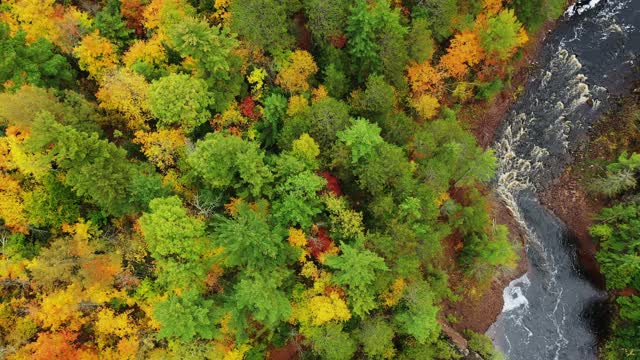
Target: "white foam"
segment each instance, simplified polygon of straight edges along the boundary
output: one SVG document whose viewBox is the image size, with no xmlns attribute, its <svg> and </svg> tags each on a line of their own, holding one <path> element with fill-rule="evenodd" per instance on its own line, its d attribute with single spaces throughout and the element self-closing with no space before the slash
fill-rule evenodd
<svg viewBox="0 0 640 360">
<path fill-rule="evenodd" d="M 522 308 L 526 309 L 530 305 L 527 299 L 524 295 L 524 291 L 529 287 L 530 281 L 526 273 L 525 275 L 517 279 L 511 281 L 507 287 L 503 291 L 503 296 L 504 304 L 502 312 L 508 312 L 515 309 Z"/>
<path fill-rule="evenodd" d="M 570 16 L 576 14 L 580 15 L 589 10 L 593 8 L 599 3 L 603 0 L 591 0 L 589 3 L 576 8 L 575 4 L 571 5 L 565 12 L 565 15 L 569 15 Z"/>
</svg>

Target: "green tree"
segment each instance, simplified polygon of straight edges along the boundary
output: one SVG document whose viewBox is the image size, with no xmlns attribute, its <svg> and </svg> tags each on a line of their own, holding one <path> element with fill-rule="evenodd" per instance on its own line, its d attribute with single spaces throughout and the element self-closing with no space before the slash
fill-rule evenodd
<svg viewBox="0 0 640 360">
<path fill-rule="evenodd" d="M 629 287 L 640 289 L 640 247 L 640 240 L 637 235 L 637 230 L 640 225 L 640 206 L 634 203 L 619 204 L 612 207 L 603 209 L 596 219 L 599 223 L 591 228 L 590 234 L 600 242 L 600 249 L 596 255 L 596 258 L 600 264 L 609 289 L 623 289 Z"/>
<path fill-rule="evenodd" d="M 517 16 L 522 22 L 526 24 L 530 32 L 536 32 L 545 21 L 555 19 L 561 16 L 565 10 L 566 6 L 566 2 L 563 0 L 513 0 L 512 4 Z"/>
<path fill-rule="evenodd" d="M 345 1 L 337 0 L 304 0 L 304 6 L 305 14 L 308 19 L 307 26 L 315 38 L 320 41 L 326 41 L 332 37 L 339 36 L 343 34 L 346 26 L 349 9 L 353 2 L 352 0 Z"/>
<path fill-rule="evenodd" d="M 0 124 L 16 126 L 23 128 L 32 128 L 37 114 L 44 111 L 49 112 L 59 123 L 70 126 L 81 132 L 102 134 L 102 130 L 99 126 L 103 119 L 92 105 L 80 94 L 68 90 L 56 94 L 54 90 L 26 85 L 14 92 L 0 93 Z"/>
<path fill-rule="evenodd" d="M 439 120 L 426 123 L 416 134 L 413 150 L 418 164 L 417 174 L 421 180 L 426 181 L 435 188 L 437 192 L 442 192 L 449 188 L 451 180 L 457 186 L 469 186 L 478 181 L 483 182 L 489 181 L 493 177 L 496 165 L 495 157 L 491 150 L 484 150 L 477 146 L 473 136 L 461 128 L 455 119 Z"/>
<path fill-rule="evenodd" d="M 188 74 L 171 74 L 152 83 L 149 90 L 149 103 L 151 111 L 159 120 L 160 126 L 168 126 L 176 124 L 180 126 L 188 132 L 209 120 L 211 115 L 207 108 L 213 104 L 214 100 L 207 90 L 207 85 L 204 80 L 191 78 Z"/>
<path fill-rule="evenodd" d="M 251 273 L 241 279 L 234 288 L 233 305 L 240 314 L 250 313 L 252 318 L 262 323 L 270 329 L 274 329 L 282 323 L 288 320 L 291 315 L 292 309 L 286 293 L 279 289 L 283 285 L 283 281 L 288 277 L 288 274 L 280 272 L 272 272 L 268 273 Z"/>
<path fill-rule="evenodd" d="M 103 8 L 95 15 L 95 27 L 100 30 L 100 34 L 117 44 L 122 48 L 127 42 L 134 31 L 128 28 L 121 14 L 120 8 L 121 4 L 120 0 L 108 0 Z"/>
<path fill-rule="evenodd" d="M 270 218 L 264 209 L 253 210 L 246 202 L 241 202 L 237 207 L 234 217 L 230 219 L 221 217 L 216 223 L 213 235 L 215 244 L 224 248 L 224 252 L 221 256 L 225 266 L 239 268 L 249 273 L 254 272 L 260 273 L 269 269 L 275 269 L 288 263 L 292 254 L 285 241 L 286 231 L 282 228 L 273 226 Z"/>
<path fill-rule="evenodd" d="M 195 151 L 189 155 L 187 160 L 194 173 L 202 179 L 204 183 L 214 189 L 226 190 L 234 187 L 241 197 L 249 195 L 256 197 L 269 192 L 273 176 L 270 170 L 264 163 L 264 153 L 256 142 L 248 141 L 232 136 L 227 136 L 220 133 L 211 133 L 196 144 Z"/>
<path fill-rule="evenodd" d="M 260 138 L 263 145 L 269 147 L 275 144 L 287 112 L 287 107 L 288 103 L 286 97 L 280 94 L 273 93 L 270 94 L 264 99 L 263 120 L 256 125 L 257 130 L 260 132 Z"/>
<path fill-rule="evenodd" d="M 205 256 L 208 247 L 204 235 L 204 223 L 199 220 L 188 215 L 179 198 L 171 197 L 154 199 L 149 203 L 150 212 L 143 215 L 139 220 L 143 234 L 148 245 L 151 256 L 156 260 L 158 282 L 170 289 L 196 289 L 200 288 L 206 273 L 211 265 L 210 259 Z"/>
<path fill-rule="evenodd" d="M 213 323 L 213 301 L 204 299 L 196 291 L 188 291 L 179 296 L 171 294 L 168 299 L 155 304 L 154 309 L 154 318 L 162 325 L 157 335 L 161 338 L 178 338 L 184 341 L 191 341 L 195 338 L 212 339 L 216 333 Z"/>
<path fill-rule="evenodd" d="M 227 28 L 211 27 L 206 20 L 193 17 L 173 14 L 163 17 L 170 45 L 183 57 L 191 57 L 195 62 L 197 70 L 195 76 L 205 80 L 211 93 L 215 100 L 210 103 L 219 113 L 226 110 L 230 103 L 240 93 L 243 78 L 239 68 L 242 64 L 241 59 L 232 53 L 239 43 Z"/>
<path fill-rule="evenodd" d="M 431 29 L 437 40 L 442 41 L 448 38 L 453 34 L 454 28 L 453 20 L 458 14 L 458 0 L 426 0 L 421 2 L 413 11 L 418 15 L 422 15 L 431 25 Z"/>
<path fill-rule="evenodd" d="M 491 339 L 486 335 L 469 330 L 465 330 L 465 334 L 469 341 L 469 348 L 477 353 L 483 357 L 483 359 L 494 360 L 501 360 L 505 357 L 496 349 L 492 343 Z"/>
<path fill-rule="evenodd" d="M 357 163 L 361 158 L 365 158 L 372 154 L 377 146 L 383 144 L 384 141 L 380 135 L 381 130 L 377 125 L 369 123 L 366 119 L 360 118 L 353 120 L 351 126 L 347 129 L 337 133 L 338 138 L 343 142 L 351 149 L 352 163 Z"/>
<path fill-rule="evenodd" d="M 376 307 L 375 300 L 375 290 L 371 288 L 379 274 L 388 270 L 384 260 L 371 251 L 363 249 L 359 249 L 346 244 L 341 245 L 342 255 L 327 258 L 326 265 L 336 270 L 333 277 L 333 281 L 339 285 L 346 286 L 349 297 L 349 302 L 354 314 L 363 318 L 372 310 Z"/>
<path fill-rule="evenodd" d="M 349 333 L 345 332 L 341 324 L 328 324 L 328 325 L 314 328 L 307 333 L 306 336 L 309 340 L 313 351 L 323 359 L 330 360 L 352 359 L 357 349 L 357 345 L 353 338 L 350 337 Z"/>
<path fill-rule="evenodd" d="M 401 304 L 401 310 L 395 314 L 394 319 L 401 330 L 405 333 L 412 336 L 421 344 L 436 341 L 440 331 L 440 326 L 437 319 L 439 308 L 433 304 L 433 294 L 425 282 L 419 281 L 411 284 L 405 291 Z"/>
<path fill-rule="evenodd" d="M 368 358 L 377 359 L 383 359 L 392 358 L 396 353 L 393 342 L 395 333 L 388 321 L 380 317 L 376 317 L 376 318 L 364 320 L 361 327 L 356 333 L 359 340 L 362 343 L 364 352 L 367 354 Z"/>
<path fill-rule="evenodd" d="M 293 37 L 288 30 L 290 21 L 289 18 L 292 1 L 262 0 L 247 0 L 245 1 L 233 1 L 229 10 L 232 16 L 231 29 L 249 42 L 268 51 L 275 52 L 288 49 L 293 45 L 294 41 Z"/>
<path fill-rule="evenodd" d="M 410 31 L 408 35 L 409 53 L 411 59 L 418 63 L 423 63 L 432 59 L 435 48 L 435 44 L 432 36 L 432 32 L 429 27 L 429 22 L 424 18 L 417 18 L 412 21 Z"/>
<path fill-rule="evenodd" d="M 385 81 L 383 76 L 379 75 L 370 75 L 367 80 L 365 91 L 358 94 L 352 99 L 352 107 L 356 110 L 360 110 L 365 117 L 372 117 L 387 114 L 393 110 L 396 100 L 395 89 Z"/>
<path fill-rule="evenodd" d="M 625 152 L 619 156 L 617 160 L 607 165 L 607 173 L 605 177 L 599 178 L 592 182 L 590 186 L 590 190 L 611 197 L 622 193 L 636 187 L 637 183 L 636 174 L 640 166 L 640 154 L 634 153 L 629 155 Z"/>
<path fill-rule="evenodd" d="M 484 31 L 480 33 L 481 46 L 488 52 L 497 55 L 500 59 L 505 60 L 513 53 L 513 49 L 519 44 L 519 32 L 522 28 L 522 24 L 517 19 L 512 9 L 506 9 L 501 11 L 498 15 L 489 19 L 487 23 L 487 27 Z"/>
<path fill-rule="evenodd" d="M 324 80 L 324 84 L 328 91 L 329 95 L 337 99 L 341 98 L 348 92 L 350 84 L 348 79 L 345 73 L 338 68 L 335 64 L 331 63 L 323 69 Z"/>
<path fill-rule="evenodd" d="M 308 118 L 309 134 L 319 145 L 322 156 L 327 156 L 337 138 L 337 133 L 349 126 L 350 117 L 349 112 L 349 106 L 343 102 L 327 97 L 313 104 L 310 109 Z M 302 134 L 298 134 L 295 138 L 297 138 Z"/>
<path fill-rule="evenodd" d="M 385 77 L 395 86 L 400 87 L 402 79 L 398 83 L 398 76 L 402 77 L 405 63 L 408 59 L 404 37 L 407 33 L 407 28 L 401 25 L 399 9 L 392 10 L 388 1 L 384 0 L 376 0 L 370 5 L 366 0 L 357 0 L 348 19 L 347 34 L 349 40 L 348 45 L 348 51 L 353 57 L 353 70 L 357 75 L 359 80 L 363 80 L 371 74 L 377 72 L 384 73 Z"/>
<path fill-rule="evenodd" d="M 308 228 L 313 224 L 313 220 L 322 210 L 322 206 L 318 192 L 322 190 L 326 183 L 325 179 L 308 170 L 304 171 L 289 177 L 284 177 L 279 181 L 275 191 L 276 196 L 272 204 L 274 216 L 281 225 L 286 226 L 290 226 L 299 225 L 304 228 Z"/>
<path fill-rule="evenodd" d="M 97 134 L 80 132 L 71 127 L 57 123 L 51 114 L 45 112 L 37 115 L 33 128 L 32 134 L 27 144 L 27 149 L 35 151 L 44 151 L 45 157 L 42 159 L 54 162 L 58 168 L 65 172 L 64 183 L 72 188 L 78 196 L 83 197 L 95 204 L 107 214 L 119 216 L 131 210 L 128 202 L 130 181 L 134 173 L 134 169 L 126 158 L 126 152 L 108 141 L 99 139 Z"/>
<path fill-rule="evenodd" d="M 5 90 L 5 86 L 10 90 L 15 90 L 26 84 L 31 84 L 43 87 L 53 87 L 60 88 L 70 85 L 74 79 L 75 74 L 66 58 L 55 51 L 55 46 L 45 39 L 41 38 L 30 44 L 25 41 L 26 33 L 19 31 L 12 37 L 8 25 L 0 21 L 0 51 L 3 55 L 0 61 L 0 90 Z"/>
<path fill-rule="evenodd" d="M 72 223 L 77 220 L 80 215 L 80 210 L 79 201 L 71 189 L 63 184 L 51 175 L 47 175 L 42 180 L 42 185 L 36 187 L 30 192 L 24 195 L 25 209 L 28 215 L 29 223 L 38 226 L 51 226 L 55 228 L 59 228 L 66 223 Z"/>
</svg>

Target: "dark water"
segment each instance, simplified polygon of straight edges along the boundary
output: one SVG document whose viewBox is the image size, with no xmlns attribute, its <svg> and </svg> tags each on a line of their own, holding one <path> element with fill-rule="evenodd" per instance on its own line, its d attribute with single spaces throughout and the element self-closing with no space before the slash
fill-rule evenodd
<svg viewBox="0 0 640 360">
<path fill-rule="evenodd" d="M 540 70 L 527 85 L 525 92 L 512 109 L 496 142 L 495 149 L 500 163 L 495 188 L 528 235 L 527 254 L 529 269 L 524 276 L 513 281 L 503 292 L 505 303 L 502 314 L 487 332 L 508 359 L 596 359 L 597 334 L 603 326 L 605 292 L 594 287 L 580 269 L 573 241 L 563 223 L 538 203 L 535 194 L 560 175 L 565 165 L 572 160 L 571 154 L 586 140 L 587 131 L 598 116 L 609 108 L 609 98 L 629 91 L 636 79 L 635 64 L 640 48 L 640 0 L 590 0 L 571 8 L 557 28 L 546 40 L 540 60 Z"/>
</svg>

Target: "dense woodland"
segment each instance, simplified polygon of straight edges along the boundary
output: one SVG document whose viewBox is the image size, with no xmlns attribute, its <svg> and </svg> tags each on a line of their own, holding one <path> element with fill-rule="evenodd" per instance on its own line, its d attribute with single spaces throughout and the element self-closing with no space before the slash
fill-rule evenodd
<svg viewBox="0 0 640 360">
<path fill-rule="evenodd" d="M 599 198 L 605 205 L 595 217 L 596 223 L 590 230 L 591 236 L 598 242 L 599 250 L 596 257 L 606 281 L 606 285 L 611 295 L 612 305 L 612 321 L 610 333 L 602 349 L 602 358 L 607 360 L 628 359 L 640 359 L 640 236 L 640 193 L 637 186 L 640 175 L 640 98 L 637 93 L 622 100 L 622 107 L 605 118 L 600 126 L 600 135 L 593 140 L 591 146 L 591 158 L 582 164 L 585 184 L 595 198 Z"/>
<path fill-rule="evenodd" d="M 0 5 L 0 231 L 0 355 L 8 359 L 262 359 L 275 349 L 288 346 L 307 359 L 455 359 L 461 357 L 441 332 L 440 303 L 459 301 L 471 287 L 480 287 L 518 259 L 504 226 L 494 222 L 485 189 L 497 166 L 492 150 L 481 149 L 456 114 L 471 103 L 488 102 L 510 84 L 514 60 L 544 22 L 562 14 L 564 0 L 102 0 L 4 0 Z M 626 236 L 622 224 L 594 228 L 602 236 Z M 496 357 L 480 335 L 468 333 L 480 352 Z M 639 286 L 640 278 L 623 277 L 620 287 Z M 638 207 L 621 212 L 640 222 Z M 632 166 L 624 159 L 612 172 Z M 454 271 L 463 280 L 449 281 Z M 456 245 L 447 253 L 444 243 Z"/>
</svg>

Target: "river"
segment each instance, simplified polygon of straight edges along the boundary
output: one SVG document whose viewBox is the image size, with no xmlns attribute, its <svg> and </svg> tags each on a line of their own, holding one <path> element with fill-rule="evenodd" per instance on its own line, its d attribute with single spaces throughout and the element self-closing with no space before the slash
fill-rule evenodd
<svg viewBox="0 0 640 360">
<path fill-rule="evenodd" d="M 640 50 L 640 0 L 592 0 L 580 2 L 568 10 L 554 31 L 548 35 L 540 56 L 538 73 L 531 77 L 523 94 L 514 105 L 504 122 L 494 146 L 499 163 L 495 189 L 528 236 L 526 252 L 529 272 L 510 283 L 503 293 L 505 303 L 502 312 L 487 333 L 509 360 L 557 359 L 596 359 L 598 327 L 607 326 L 598 320 L 607 293 L 592 284 L 582 270 L 576 255 L 575 246 L 565 225 L 537 201 L 536 193 L 549 185 L 572 159 L 571 154 L 586 140 L 589 128 L 602 112 L 608 110 L 611 97 L 628 92 L 636 79 L 633 69 Z"/>
</svg>

